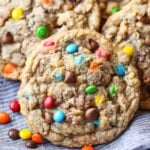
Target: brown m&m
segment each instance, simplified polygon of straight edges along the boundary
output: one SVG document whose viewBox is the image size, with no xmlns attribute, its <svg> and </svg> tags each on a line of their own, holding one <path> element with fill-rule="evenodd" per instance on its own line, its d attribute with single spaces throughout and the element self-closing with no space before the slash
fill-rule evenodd
<svg viewBox="0 0 150 150">
<path fill-rule="evenodd" d="M 11 129 L 8 131 L 8 135 L 11 139 L 15 140 L 19 139 L 19 131 L 16 129 Z"/>
</svg>

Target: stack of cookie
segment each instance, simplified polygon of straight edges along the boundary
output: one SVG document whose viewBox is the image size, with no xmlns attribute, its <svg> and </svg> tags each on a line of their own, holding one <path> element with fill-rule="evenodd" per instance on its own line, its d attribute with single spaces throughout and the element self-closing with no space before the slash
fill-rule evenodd
<svg viewBox="0 0 150 150">
<path fill-rule="evenodd" d="M 21 85 L 18 94 L 22 114 L 25 118 L 28 125 L 34 133 L 39 133 L 46 139 L 55 144 L 70 147 L 81 147 L 87 145 L 93 145 L 106 143 L 114 139 L 126 128 L 138 109 L 140 100 L 142 109 L 150 109 L 150 0 L 125 0 L 115 2 L 103 0 L 22 0 L 8 0 L 6 1 L 0 0 L 0 75 L 8 79 L 17 80 L 21 80 Z"/>
</svg>

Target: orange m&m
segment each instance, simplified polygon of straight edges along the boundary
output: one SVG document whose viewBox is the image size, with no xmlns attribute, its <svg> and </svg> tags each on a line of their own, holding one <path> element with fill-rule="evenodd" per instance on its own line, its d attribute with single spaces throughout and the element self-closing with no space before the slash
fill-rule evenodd
<svg viewBox="0 0 150 150">
<path fill-rule="evenodd" d="M 81 149 L 84 150 L 93 150 L 95 149 L 91 146 L 85 146 Z"/>
<path fill-rule="evenodd" d="M 53 2 L 53 0 L 42 0 L 42 3 L 49 4 Z"/>
<path fill-rule="evenodd" d="M 4 65 L 3 68 L 3 73 L 6 74 L 10 74 L 14 72 L 16 70 L 17 66 L 15 64 L 11 63 L 8 63 Z"/>
<path fill-rule="evenodd" d="M 8 124 L 6 123 L 10 122 L 11 119 L 10 118 L 9 114 L 5 112 L 0 112 L 0 124 Z"/>
<path fill-rule="evenodd" d="M 90 65 L 90 70 L 94 70 L 93 71 L 97 69 L 99 65 L 99 63 L 95 61 L 93 61 Z"/>
<path fill-rule="evenodd" d="M 32 137 L 32 141 L 33 141 L 39 144 L 42 144 L 43 142 L 42 136 L 39 134 L 33 134 Z"/>
</svg>

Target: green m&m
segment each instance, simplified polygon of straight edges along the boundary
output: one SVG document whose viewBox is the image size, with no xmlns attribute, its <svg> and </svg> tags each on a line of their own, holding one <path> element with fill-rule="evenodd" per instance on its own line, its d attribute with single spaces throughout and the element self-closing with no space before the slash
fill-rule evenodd
<svg viewBox="0 0 150 150">
<path fill-rule="evenodd" d="M 117 93 L 117 89 L 116 85 L 111 85 L 109 89 L 109 95 L 111 96 L 115 95 L 116 91 Z"/>
<path fill-rule="evenodd" d="M 46 38 L 49 34 L 49 30 L 48 29 L 45 25 L 42 25 L 38 27 L 36 31 L 36 36 L 41 39 L 42 39 Z"/>
<path fill-rule="evenodd" d="M 114 14 L 120 11 L 120 8 L 118 6 L 114 6 L 116 7 L 113 7 L 112 12 L 112 14 Z"/>
<path fill-rule="evenodd" d="M 90 85 L 85 88 L 85 93 L 88 94 L 93 94 L 97 92 L 97 87 L 94 85 Z"/>
</svg>

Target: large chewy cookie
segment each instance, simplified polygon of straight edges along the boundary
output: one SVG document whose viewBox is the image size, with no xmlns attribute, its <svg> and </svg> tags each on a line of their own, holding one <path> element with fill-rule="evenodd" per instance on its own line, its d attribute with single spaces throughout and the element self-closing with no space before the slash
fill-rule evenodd
<svg viewBox="0 0 150 150">
<path fill-rule="evenodd" d="M 0 0 L 0 52 L 1 50 L 0 57 L 0 71 L 1 75 L 7 78 L 12 79 L 21 79 L 21 74 L 25 64 L 26 59 L 31 52 L 35 49 L 38 42 L 42 39 L 44 39 L 51 34 L 59 31 L 76 28 L 89 28 L 95 30 L 99 30 L 100 18 L 100 13 L 98 5 L 96 0 L 21 0 L 23 1 L 17 0 Z"/>
<path fill-rule="evenodd" d="M 78 29 L 54 35 L 43 41 L 36 51 L 34 51 L 27 61 L 23 76 L 21 87 L 18 95 L 21 106 L 21 112 L 25 117 L 30 128 L 35 132 L 40 132 L 43 136 L 54 144 L 72 147 L 80 147 L 84 145 L 89 145 L 105 143 L 117 137 L 128 125 L 138 107 L 139 97 L 139 82 L 136 70 L 130 63 L 122 63 L 117 59 L 117 55 L 112 52 L 115 51 L 119 51 L 117 47 L 108 41 L 102 36 L 94 31 L 88 30 Z M 122 59 L 126 56 L 122 54 Z"/>
<path fill-rule="evenodd" d="M 133 49 L 135 52 L 134 57 L 132 57 L 136 61 L 142 83 L 143 84 L 141 88 L 141 107 L 145 109 L 150 109 L 150 1 L 148 0 L 133 0 L 119 12 L 111 16 L 107 21 L 103 29 L 103 32 L 106 37 L 106 38 L 110 39 L 120 45 L 124 50 L 124 52 L 129 53 L 129 57 L 131 57 L 132 53 Z M 122 61 L 126 61 L 125 59 Z"/>
</svg>

